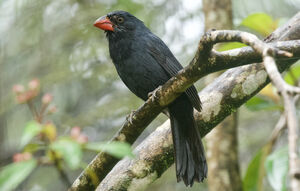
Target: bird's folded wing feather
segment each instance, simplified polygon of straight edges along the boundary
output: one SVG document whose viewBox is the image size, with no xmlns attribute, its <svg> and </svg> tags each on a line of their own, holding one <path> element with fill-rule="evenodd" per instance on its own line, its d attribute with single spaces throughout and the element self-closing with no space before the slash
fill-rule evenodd
<svg viewBox="0 0 300 191">
<path fill-rule="evenodd" d="M 147 49 L 152 57 L 157 61 L 170 76 L 171 77 L 176 75 L 183 68 L 174 56 L 169 49 L 163 42 L 163 41 L 154 35 L 150 35 L 151 40 L 149 41 L 148 39 L 147 44 Z M 201 111 L 201 102 L 196 89 L 193 85 L 185 91 L 193 106 L 196 110 Z"/>
</svg>

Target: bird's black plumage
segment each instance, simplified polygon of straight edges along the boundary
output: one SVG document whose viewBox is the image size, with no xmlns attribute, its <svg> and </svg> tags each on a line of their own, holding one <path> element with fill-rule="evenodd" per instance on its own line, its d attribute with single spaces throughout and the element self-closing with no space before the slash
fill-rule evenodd
<svg viewBox="0 0 300 191">
<path fill-rule="evenodd" d="M 109 52 L 118 73 L 122 80 L 131 91 L 143 100 L 147 100 L 148 94 L 154 90 L 160 85 L 162 85 L 183 68 L 162 40 L 155 35 L 138 19 L 129 13 L 124 11 L 117 11 L 107 14 L 105 22 L 102 16 L 101 23 L 111 23 L 107 30 L 99 24 L 100 28 L 106 30 L 107 36 L 109 43 Z M 173 140 L 175 152 L 176 173 L 178 181 L 183 180 L 185 184 L 191 186 L 194 181 L 202 181 L 207 175 L 207 166 L 204 151 L 202 144 L 200 135 L 196 126 L 193 115 L 193 107 L 199 111 L 201 110 L 201 103 L 194 86 L 192 86 L 172 103 L 168 107 L 170 116 Z"/>
</svg>

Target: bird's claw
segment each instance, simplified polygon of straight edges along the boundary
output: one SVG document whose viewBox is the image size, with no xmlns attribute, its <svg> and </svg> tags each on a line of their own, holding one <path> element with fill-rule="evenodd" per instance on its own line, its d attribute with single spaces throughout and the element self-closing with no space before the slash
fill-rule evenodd
<svg viewBox="0 0 300 191">
<path fill-rule="evenodd" d="M 126 120 L 131 124 L 133 124 L 132 119 L 133 121 L 133 116 L 135 112 L 136 111 L 131 111 L 131 112 L 128 116 L 127 114 Z"/>
<path fill-rule="evenodd" d="M 157 94 L 156 96 L 157 91 L 162 87 L 160 86 L 153 91 L 148 93 L 148 98 L 152 98 L 151 99 L 153 103 L 157 97 Z"/>
</svg>

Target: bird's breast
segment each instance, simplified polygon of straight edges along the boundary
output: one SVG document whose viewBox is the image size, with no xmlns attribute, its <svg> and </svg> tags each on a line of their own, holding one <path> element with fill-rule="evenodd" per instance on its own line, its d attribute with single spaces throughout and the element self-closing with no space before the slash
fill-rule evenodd
<svg viewBox="0 0 300 191">
<path fill-rule="evenodd" d="M 136 95 L 144 100 L 148 99 L 148 93 L 152 91 L 160 85 L 164 84 L 169 78 L 163 69 L 149 57 L 148 60 L 144 56 L 142 57 L 138 54 L 133 53 L 129 58 L 122 61 L 114 63 L 117 71 L 120 77 L 127 87 Z"/>
<path fill-rule="evenodd" d="M 123 60 L 128 59 L 131 55 L 132 50 L 131 45 L 130 43 L 125 43 L 121 41 L 120 42 L 114 43 L 110 43 L 109 46 L 110 55 L 113 61 L 116 62 L 121 62 Z"/>
<path fill-rule="evenodd" d="M 141 38 L 140 40 L 120 41 L 110 45 L 110 54 L 117 71 L 122 80 L 129 89 L 135 94 L 139 97 L 145 100 L 147 99 L 148 93 L 152 91 L 160 85 L 164 84 L 170 77 L 165 71 L 159 63 L 151 56 L 147 50 L 147 41 Z"/>
</svg>

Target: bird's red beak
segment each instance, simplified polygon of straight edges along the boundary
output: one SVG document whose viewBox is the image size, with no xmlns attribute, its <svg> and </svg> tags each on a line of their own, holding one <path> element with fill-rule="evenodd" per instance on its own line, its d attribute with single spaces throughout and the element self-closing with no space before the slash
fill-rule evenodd
<svg viewBox="0 0 300 191">
<path fill-rule="evenodd" d="M 113 24 L 109 19 L 107 16 L 103 16 L 99 18 L 95 21 L 94 26 L 106 31 L 114 31 Z"/>
</svg>

